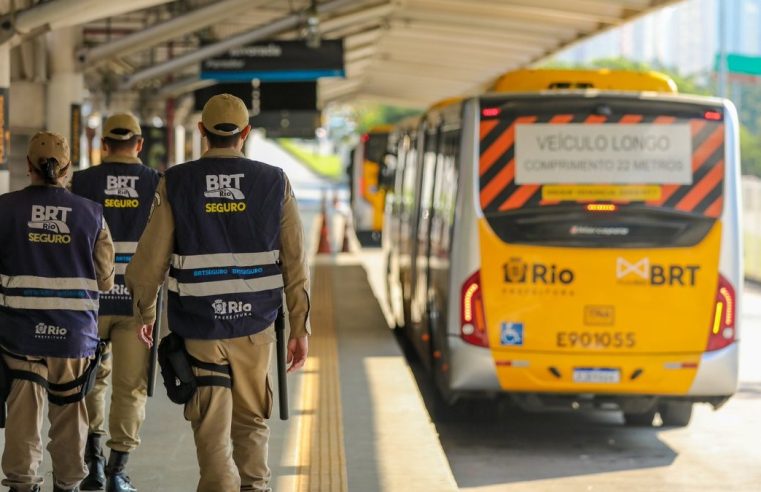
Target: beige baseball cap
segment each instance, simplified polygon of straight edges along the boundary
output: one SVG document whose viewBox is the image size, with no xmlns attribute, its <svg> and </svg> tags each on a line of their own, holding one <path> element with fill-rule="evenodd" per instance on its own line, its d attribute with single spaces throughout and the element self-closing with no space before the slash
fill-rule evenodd
<svg viewBox="0 0 761 492">
<path fill-rule="evenodd" d="M 128 140 L 136 135 L 141 136 L 141 129 L 138 121 L 135 116 L 129 113 L 118 113 L 109 117 L 104 124 L 103 131 L 103 137 L 115 140 Z"/>
<path fill-rule="evenodd" d="M 208 100 L 203 109 L 202 114 L 202 123 L 206 130 L 214 134 L 222 136 L 230 136 L 238 134 L 249 124 L 249 111 L 241 99 L 230 94 L 225 93 L 214 96 Z"/>
<path fill-rule="evenodd" d="M 54 157 L 59 164 L 59 168 L 66 166 L 70 161 L 70 151 L 68 143 L 62 135 L 51 132 L 37 132 L 31 139 L 28 146 L 27 155 L 33 166 L 38 167 L 40 162 Z"/>
</svg>

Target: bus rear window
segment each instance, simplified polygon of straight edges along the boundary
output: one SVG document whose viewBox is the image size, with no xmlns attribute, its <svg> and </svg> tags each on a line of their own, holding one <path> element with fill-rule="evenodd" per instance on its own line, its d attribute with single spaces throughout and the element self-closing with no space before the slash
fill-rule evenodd
<svg viewBox="0 0 761 492">
<path fill-rule="evenodd" d="M 491 118 L 484 116 L 480 124 L 479 192 L 481 208 L 494 231 L 507 242 L 562 245 L 640 247 L 690 245 L 701 240 L 721 213 L 723 204 L 725 128 L 720 108 L 627 99 L 582 98 L 576 97 L 547 103 L 547 98 L 533 103 L 519 100 L 506 103 Z"/>
<path fill-rule="evenodd" d="M 376 163 L 381 163 L 384 155 L 387 151 L 388 139 L 388 133 L 371 133 L 366 135 L 366 140 L 364 143 L 364 159 Z"/>
</svg>

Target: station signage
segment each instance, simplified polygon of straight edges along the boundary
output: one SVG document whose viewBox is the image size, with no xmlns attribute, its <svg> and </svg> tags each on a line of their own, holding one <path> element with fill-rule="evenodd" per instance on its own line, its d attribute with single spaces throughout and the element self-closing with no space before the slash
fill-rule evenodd
<svg viewBox="0 0 761 492">
<path fill-rule="evenodd" d="M 9 107 L 8 88 L 2 87 L 0 90 L 0 168 L 4 166 L 8 163 L 10 138 L 9 121 Z"/>
<path fill-rule="evenodd" d="M 139 155 L 142 162 L 149 167 L 161 171 L 166 171 L 168 164 L 169 135 L 166 127 L 161 127 L 141 125 L 141 131 L 144 141 L 142 150 Z"/>
<path fill-rule="evenodd" d="M 195 111 L 202 111 L 203 107 L 210 98 L 215 95 L 225 93 L 231 94 L 241 99 L 249 110 L 255 115 L 261 112 L 286 110 L 313 111 L 317 109 L 317 86 L 315 81 L 306 82 L 269 82 L 253 84 L 249 82 L 243 83 L 221 83 L 194 91 Z"/>
<path fill-rule="evenodd" d="M 268 138 L 294 138 L 311 139 L 315 138 L 315 131 L 320 126 L 321 120 L 321 112 L 317 110 L 313 111 L 264 111 L 255 116 L 250 119 L 251 126 L 255 128 L 260 128 L 264 130 Z"/>
<path fill-rule="evenodd" d="M 280 82 L 313 81 L 323 77 L 345 77 L 343 40 L 323 40 L 318 48 L 309 48 L 304 41 L 273 41 L 236 48 L 223 55 L 204 60 L 201 65 L 201 78 L 223 82 L 244 82 L 256 79 L 265 82 Z"/>
<path fill-rule="evenodd" d="M 71 163 L 74 167 L 78 167 L 81 162 L 81 141 L 83 129 L 82 128 L 82 108 L 80 104 L 71 104 L 70 109 L 70 151 Z"/>
</svg>

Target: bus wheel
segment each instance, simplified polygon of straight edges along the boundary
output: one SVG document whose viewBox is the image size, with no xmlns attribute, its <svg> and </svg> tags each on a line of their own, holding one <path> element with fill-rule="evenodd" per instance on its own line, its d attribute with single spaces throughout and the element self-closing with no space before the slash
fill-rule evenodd
<svg viewBox="0 0 761 492">
<path fill-rule="evenodd" d="M 656 408 L 654 407 L 650 409 L 643 412 L 635 412 L 637 413 L 624 412 L 624 421 L 627 426 L 640 427 L 648 427 L 652 425 L 656 412 Z"/>
<path fill-rule="evenodd" d="M 693 406 L 693 403 L 688 401 L 670 401 L 661 403 L 659 407 L 659 412 L 664 426 L 677 427 L 684 427 L 688 425 L 691 419 Z"/>
</svg>

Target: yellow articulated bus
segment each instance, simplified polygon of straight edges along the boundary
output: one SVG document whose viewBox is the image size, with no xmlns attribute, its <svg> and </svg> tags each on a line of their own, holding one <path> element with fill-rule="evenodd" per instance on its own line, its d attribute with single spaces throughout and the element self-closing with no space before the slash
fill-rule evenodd
<svg viewBox="0 0 761 492">
<path fill-rule="evenodd" d="M 441 394 L 450 402 L 471 395 L 509 394 L 514 401 L 528 408 L 552 406 L 619 408 L 630 425 L 651 425 L 657 412 L 665 425 L 688 425 L 695 401 L 721 406 L 737 389 L 739 321 L 742 283 L 740 235 L 738 123 L 734 106 L 724 99 L 676 95 L 673 83 L 663 75 L 604 71 L 524 71 L 505 75 L 488 94 L 440 105 L 427 112 L 417 127 L 399 129 L 396 173 L 385 230 L 395 229 L 395 247 L 389 249 L 388 288 L 391 307 L 409 339 L 434 376 Z"/>
<path fill-rule="evenodd" d="M 389 135 L 393 127 L 384 125 L 375 127 L 361 137 L 360 142 L 353 153 L 351 169 L 351 206 L 354 223 L 354 228 L 361 245 L 376 246 L 380 245 L 383 226 L 383 221 L 386 192 L 381 185 L 385 163 L 383 161 L 387 151 Z"/>
</svg>

